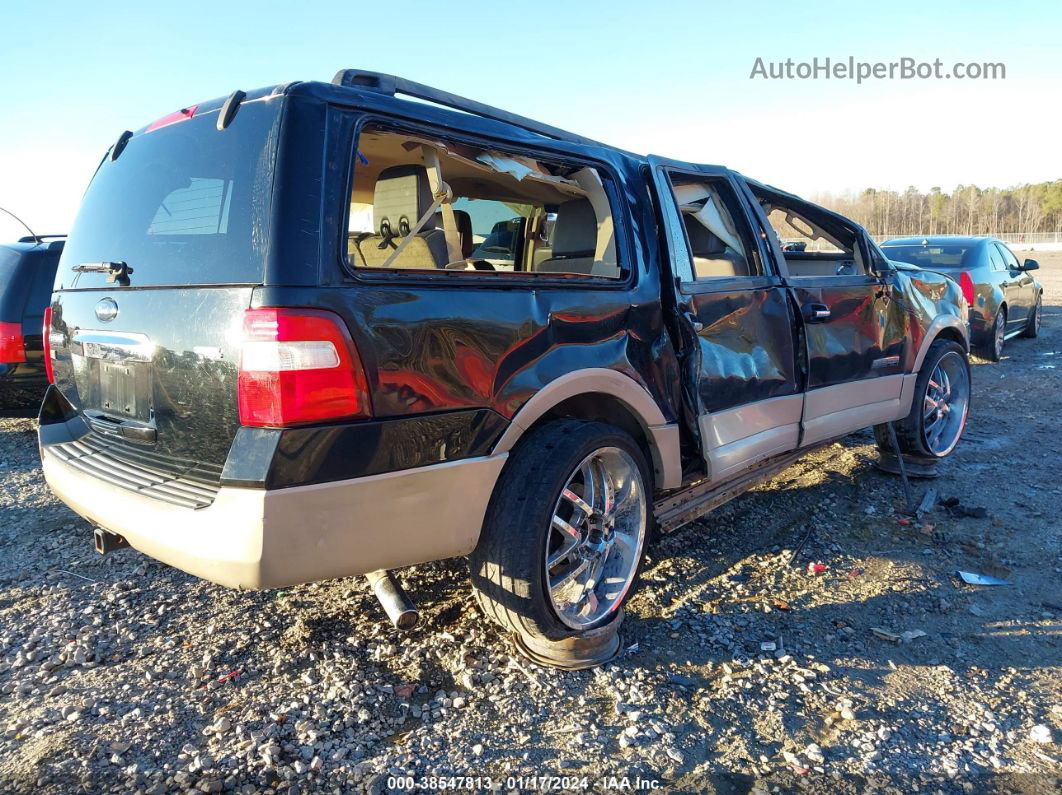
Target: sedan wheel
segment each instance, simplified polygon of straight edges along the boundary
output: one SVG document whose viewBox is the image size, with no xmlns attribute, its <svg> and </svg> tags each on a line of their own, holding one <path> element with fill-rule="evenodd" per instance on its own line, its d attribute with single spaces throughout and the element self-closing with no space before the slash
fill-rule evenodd
<svg viewBox="0 0 1062 795">
<path fill-rule="evenodd" d="M 1001 307 L 996 316 L 992 331 L 992 347 L 990 353 L 990 358 L 994 361 L 999 361 L 1001 358 L 1005 340 L 1006 330 L 1006 312 Z"/>
<path fill-rule="evenodd" d="M 939 359 L 930 376 L 923 402 L 923 436 L 925 445 L 934 456 L 943 457 L 953 449 L 961 436 L 968 414 L 970 391 L 969 373 L 963 357 L 955 351 L 948 351 Z"/>
<path fill-rule="evenodd" d="M 595 451 L 585 458 L 570 475 L 554 508 L 544 564 L 549 599 L 558 618 L 568 627 L 579 630 L 598 624 L 618 609 L 632 584 L 640 562 L 647 528 L 647 501 L 638 466 L 628 453 L 616 447 L 607 447 Z"/>
</svg>

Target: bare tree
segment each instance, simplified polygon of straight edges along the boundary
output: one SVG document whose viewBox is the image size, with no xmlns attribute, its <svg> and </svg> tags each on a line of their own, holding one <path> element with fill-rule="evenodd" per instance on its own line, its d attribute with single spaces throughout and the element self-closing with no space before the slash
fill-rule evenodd
<svg viewBox="0 0 1062 795">
<path fill-rule="evenodd" d="M 910 185 L 903 193 L 869 188 L 859 192 L 836 195 L 826 193 L 815 195 L 814 201 L 842 213 L 864 226 L 875 236 L 921 235 L 928 234 L 990 234 L 1048 232 L 1062 232 L 1062 180 L 1031 185 L 1022 185 L 1006 188 L 979 188 L 973 185 L 959 185 L 949 195 L 938 186 L 925 193 Z"/>
</svg>

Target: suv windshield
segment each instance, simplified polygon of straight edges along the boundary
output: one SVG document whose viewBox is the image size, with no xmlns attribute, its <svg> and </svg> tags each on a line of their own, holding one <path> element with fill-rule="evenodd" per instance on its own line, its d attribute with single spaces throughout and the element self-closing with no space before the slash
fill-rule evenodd
<svg viewBox="0 0 1062 795">
<path fill-rule="evenodd" d="M 216 110 L 133 136 L 115 161 L 106 156 L 88 189 L 62 257 L 55 287 L 100 287 L 108 284 L 106 272 L 76 272 L 78 265 L 125 262 L 132 271 L 132 286 L 243 283 L 261 283 L 281 104 L 279 99 L 246 102 L 226 130 L 216 130 Z"/>
</svg>

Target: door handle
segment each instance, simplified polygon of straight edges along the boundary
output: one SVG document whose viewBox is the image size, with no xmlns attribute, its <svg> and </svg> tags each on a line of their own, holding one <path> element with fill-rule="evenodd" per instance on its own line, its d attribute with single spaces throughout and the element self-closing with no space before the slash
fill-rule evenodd
<svg viewBox="0 0 1062 795">
<path fill-rule="evenodd" d="M 831 311 L 826 305 L 818 303 L 809 303 L 802 306 L 801 310 L 803 318 L 807 323 L 820 323 L 829 320 L 831 316 Z"/>
</svg>

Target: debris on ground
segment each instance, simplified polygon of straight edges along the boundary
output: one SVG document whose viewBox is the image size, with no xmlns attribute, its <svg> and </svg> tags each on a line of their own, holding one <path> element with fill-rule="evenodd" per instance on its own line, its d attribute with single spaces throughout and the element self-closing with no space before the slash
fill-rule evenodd
<svg viewBox="0 0 1062 795">
<path fill-rule="evenodd" d="M 964 571 L 959 570 L 955 572 L 956 576 L 968 585 L 987 586 L 1003 586 L 1012 584 L 1009 581 L 980 573 Z"/>
<path fill-rule="evenodd" d="M 1048 744 L 1053 741 L 1051 728 L 1044 724 L 1039 724 L 1030 729 L 1029 738 L 1032 742 L 1039 744 Z"/>
<path fill-rule="evenodd" d="M 925 631 L 918 629 L 905 631 L 901 633 L 896 633 L 877 627 L 872 627 L 871 632 L 880 639 L 895 643 L 909 643 L 914 640 L 928 635 Z"/>
<path fill-rule="evenodd" d="M 957 497 L 949 497 L 940 502 L 941 506 L 944 507 L 951 516 L 961 518 L 974 518 L 983 519 L 989 516 L 987 509 L 979 506 L 972 507 L 962 504 Z"/>
<path fill-rule="evenodd" d="M 937 499 L 937 492 L 935 488 L 929 488 L 925 493 L 915 513 L 916 518 L 920 518 L 926 513 L 930 512 L 935 506 Z"/>
</svg>

